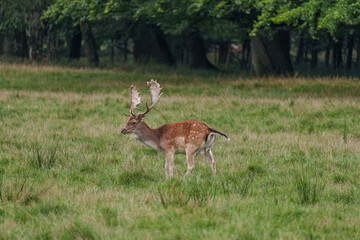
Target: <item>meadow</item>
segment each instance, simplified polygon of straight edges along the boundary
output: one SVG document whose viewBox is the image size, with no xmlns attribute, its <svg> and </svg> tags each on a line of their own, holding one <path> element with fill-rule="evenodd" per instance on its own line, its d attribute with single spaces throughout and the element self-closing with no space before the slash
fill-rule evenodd
<svg viewBox="0 0 360 240">
<path fill-rule="evenodd" d="M 360 83 L 358 78 L 267 78 L 259 79 L 212 73 L 152 73 L 144 71 L 128 72 L 0 64 L 0 239 L 240 239 L 360 239 Z M 123 136 L 120 131 L 128 119 L 122 113 L 128 113 L 129 87 L 133 82 L 140 89 L 143 103 L 149 100 L 145 82 L 155 78 L 163 87 L 164 93 L 156 107 L 160 110 L 149 113 L 146 120 L 149 126 L 156 127 L 167 122 L 194 119 L 205 121 L 213 128 L 227 134 L 231 139 L 230 143 L 218 137 L 214 147 L 214 156 L 217 166 L 217 176 L 213 176 L 209 165 L 204 156 L 196 156 L 194 172 L 185 178 L 186 164 L 185 155 L 176 155 L 173 179 L 165 180 L 164 156 L 138 142 L 133 135 Z"/>
</svg>

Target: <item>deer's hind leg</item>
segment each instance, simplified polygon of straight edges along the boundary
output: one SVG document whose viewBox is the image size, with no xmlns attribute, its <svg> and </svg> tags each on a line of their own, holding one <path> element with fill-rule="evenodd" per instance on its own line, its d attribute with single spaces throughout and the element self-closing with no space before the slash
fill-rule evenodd
<svg viewBox="0 0 360 240">
<path fill-rule="evenodd" d="M 196 151 L 195 151 L 191 149 L 187 149 L 186 152 L 187 167 L 187 171 L 185 175 L 186 176 L 190 175 L 194 168 L 194 158 L 195 160 Z"/>
<path fill-rule="evenodd" d="M 216 175 L 216 164 L 213 157 L 212 148 L 209 148 L 205 150 L 205 155 L 210 164 L 212 169 L 213 175 Z"/>
<path fill-rule="evenodd" d="M 214 144 L 215 140 L 215 136 L 212 134 L 211 133 L 208 137 L 205 150 L 205 155 L 210 164 L 212 169 L 213 175 L 216 175 L 216 165 L 213 157 L 212 148 Z"/>
</svg>

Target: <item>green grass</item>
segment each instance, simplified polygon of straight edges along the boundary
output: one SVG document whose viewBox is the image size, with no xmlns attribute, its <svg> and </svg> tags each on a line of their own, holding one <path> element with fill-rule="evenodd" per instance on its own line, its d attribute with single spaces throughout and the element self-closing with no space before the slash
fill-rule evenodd
<svg viewBox="0 0 360 240">
<path fill-rule="evenodd" d="M 118 72 L 18 65 L 0 65 L 0 239 L 46 239 L 50 238 L 71 239 L 202 239 L 355 239 L 360 238 L 359 224 L 360 220 L 360 79 L 332 78 L 289 78 L 245 79 L 228 75 L 155 74 L 135 72 Z M 145 81 L 155 77 L 162 85 L 164 93 L 158 105 L 159 112 L 151 112 L 145 121 L 153 127 L 169 122 L 191 119 L 205 120 L 211 127 L 225 133 L 231 138 L 230 143 L 218 138 L 214 147 L 214 154 L 218 174 L 213 178 L 210 166 L 203 156 L 197 156 L 192 176 L 185 177 L 186 163 L 184 154 L 175 157 L 174 178 L 166 182 L 164 156 L 148 148 L 130 136 L 124 136 L 120 132 L 127 119 L 122 114 L 128 112 L 130 83 L 134 83 L 141 89 L 143 102 L 148 101 Z"/>
</svg>

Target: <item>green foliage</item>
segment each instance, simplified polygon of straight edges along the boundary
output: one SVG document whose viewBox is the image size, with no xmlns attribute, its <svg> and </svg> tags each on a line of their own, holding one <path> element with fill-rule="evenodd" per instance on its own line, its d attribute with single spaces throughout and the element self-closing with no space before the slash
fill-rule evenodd
<svg viewBox="0 0 360 240">
<path fill-rule="evenodd" d="M 25 30 L 26 23 L 25 18 L 32 15 L 34 11 L 41 11 L 46 8 L 49 4 L 53 2 L 53 0 L 30 0 L 26 1 L 14 0 L 2 0 L 0 6 L 0 34 L 4 34 L 9 35 L 13 34 L 16 31 L 21 31 Z"/>
<path fill-rule="evenodd" d="M 250 23 L 249 17 L 244 16 L 242 24 L 234 20 L 239 12 L 249 12 L 250 7 L 249 3 L 228 3 L 225 1 L 215 1 L 211 0 L 201 1 L 197 0 L 177 1 L 172 1 L 168 0 L 164 1 L 153 0 L 147 1 L 123 1 L 119 0 L 109 1 L 92 1 L 78 0 L 74 1 L 68 0 L 57 0 L 48 9 L 44 15 L 44 17 L 58 23 L 66 19 L 70 18 L 75 25 L 84 20 L 93 21 L 103 21 L 109 18 L 109 24 L 105 24 L 112 26 L 109 32 L 122 26 L 122 34 L 130 35 L 132 28 L 137 23 L 154 25 L 158 26 L 166 33 L 178 35 L 195 31 L 200 31 L 206 36 L 217 39 L 245 38 L 246 32 L 245 22 Z"/>
<path fill-rule="evenodd" d="M 275 0 L 263 0 L 261 1 L 256 1 L 255 5 L 259 13 L 251 34 L 255 34 L 261 29 L 271 29 L 272 24 L 276 24 L 279 25 L 284 24 L 294 29 L 299 28 L 309 32 L 315 38 L 321 30 L 329 33 L 336 39 L 342 32 L 343 26 L 356 27 L 360 24 L 360 3 L 356 0 L 343 0 L 333 1 L 311 0 L 299 1 L 287 0 L 283 1 Z"/>
<path fill-rule="evenodd" d="M 17 29 L 22 29 L 24 25 L 23 26 L 23 21 L 24 17 L 20 11 L 17 9 L 21 8 L 21 1 L 5 0 L 3 0 L 0 5 L 0 33 L 2 34 L 11 32 Z"/>
<path fill-rule="evenodd" d="M 215 14 L 214 10 L 217 5 L 215 1 L 208 1 L 190 0 L 182 1 L 178 0 L 172 1 L 170 0 L 162 1 L 152 0 L 154 1 L 149 1 L 141 6 L 139 8 L 136 12 L 134 17 L 137 19 L 142 18 L 147 18 L 151 22 L 155 23 L 160 24 L 163 30 L 175 34 L 179 34 L 188 31 L 192 31 L 201 27 L 205 25 L 213 23 L 212 18 Z M 222 7 L 219 5 L 220 9 Z"/>
<path fill-rule="evenodd" d="M 105 10 L 105 5 L 107 1 L 103 0 L 98 1 L 92 0 L 93 1 L 83 0 L 56 0 L 55 3 L 50 6 L 44 14 L 44 17 L 58 23 L 69 17 L 76 26 L 80 21 L 103 19 L 103 14 Z"/>
<path fill-rule="evenodd" d="M 100 0 L 93 1 L 83 0 L 56 0 L 44 13 L 43 18 L 50 21 L 52 23 L 77 26 L 79 23 L 88 21 L 92 24 L 94 34 L 98 45 L 110 46 L 114 45 L 113 40 L 128 40 L 129 36 L 132 35 L 133 19 L 132 12 L 136 6 L 132 1 L 120 1 L 116 3 L 114 1 Z M 68 32 L 69 30 L 64 31 Z"/>
</svg>

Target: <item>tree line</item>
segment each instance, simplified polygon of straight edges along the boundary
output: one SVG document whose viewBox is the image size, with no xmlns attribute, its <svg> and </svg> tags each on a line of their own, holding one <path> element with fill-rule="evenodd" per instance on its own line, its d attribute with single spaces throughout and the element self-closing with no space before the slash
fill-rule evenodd
<svg viewBox="0 0 360 240">
<path fill-rule="evenodd" d="M 106 53 L 112 62 L 121 56 L 121 61 L 128 62 L 130 57 L 136 62 L 146 63 L 150 61 L 168 65 L 185 64 L 193 68 L 218 69 L 223 65 L 233 64 L 239 68 L 248 69 L 255 75 L 290 75 L 294 73 L 294 65 L 305 64 L 314 70 L 319 64 L 320 60 L 326 68 L 334 71 L 360 69 L 360 2 L 356 0 L 334 0 L 330 1 L 314 0 L 231 0 L 227 1 L 203 0 L 32 0 L 25 1 L 15 0 L 1 0 L 0 13 L 0 54 L 28 58 L 35 61 L 43 59 L 52 60 L 64 57 L 74 61 L 84 55 L 90 66 L 98 66 L 100 53 Z"/>
</svg>

